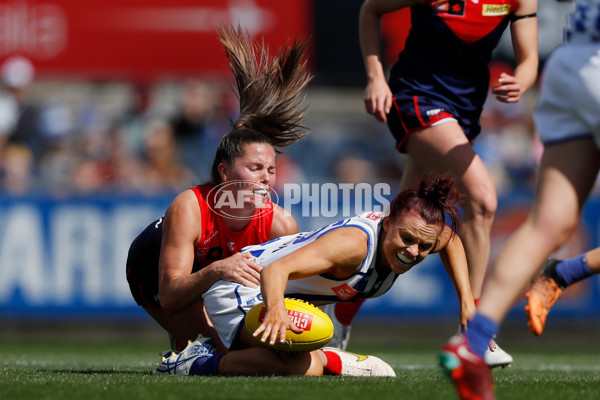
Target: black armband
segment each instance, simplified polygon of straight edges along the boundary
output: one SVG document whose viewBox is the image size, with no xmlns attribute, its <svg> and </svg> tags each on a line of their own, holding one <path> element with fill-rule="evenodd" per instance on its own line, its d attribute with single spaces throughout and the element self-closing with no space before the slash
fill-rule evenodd
<svg viewBox="0 0 600 400">
<path fill-rule="evenodd" d="M 533 14 L 522 15 L 518 16 L 513 14 L 510 18 L 510 22 L 514 22 L 521 19 L 529 18 L 533 18 L 537 17 L 537 13 L 531 13 Z"/>
</svg>

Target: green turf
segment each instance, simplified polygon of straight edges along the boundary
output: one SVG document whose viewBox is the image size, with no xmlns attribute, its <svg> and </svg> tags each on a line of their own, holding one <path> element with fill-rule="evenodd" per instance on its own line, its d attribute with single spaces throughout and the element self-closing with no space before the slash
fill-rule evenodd
<svg viewBox="0 0 600 400">
<path fill-rule="evenodd" d="M 237 377 L 155 377 L 151 372 L 167 340 L 161 337 L 144 337 L 135 339 L 128 335 L 78 334 L 72 332 L 68 335 L 33 335 L 27 332 L 21 335 L 9 334 L 0 335 L 0 353 L 3 363 L 0 373 L 0 399 L 12 400 L 33 399 L 79 400 L 114 399 L 292 399 L 296 400 L 339 399 L 456 399 L 453 388 L 436 366 L 436 353 L 440 343 L 435 335 L 375 340 L 368 335 L 355 334 L 351 350 L 368 352 L 380 356 L 393 366 L 397 373 L 397 378 L 357 378 L 349 377 L 291 378 L 271 377 L 259 378 Z M 598 399 L 600 395 L 600 349 L 597 345 L 587 346 L 583 338 L 573 341 L 525 339 L 516 339 L 508 335 L 504 348 L 510 347 L 515 360 L 513 367 L 494 371 L 497 387 L 497 396 L 501 399 L 579 399 Z"/>
</svg>

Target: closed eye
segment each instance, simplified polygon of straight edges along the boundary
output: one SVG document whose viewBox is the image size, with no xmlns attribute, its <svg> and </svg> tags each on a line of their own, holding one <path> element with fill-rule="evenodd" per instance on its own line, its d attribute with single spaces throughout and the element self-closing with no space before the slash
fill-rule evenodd
<svg viewBox="0 0 600 400">
<path fill-rule="evenodd" d="M 419 247 L 420 251 L 426 251 L 430 250 L 433 246 L 433 244 L 426 243 L 422 243 L 418 245 L 420 246 Z"/>
<path fill-rule="evenodd" d="M 411 245 L 417 242 L 417 240 L 412 236 L 406 235 L 402 235 L 401 238 L 404 244 L 407 245 Z M 428 243 L 424 242 L 418 244 L 419 250 L 420 251 L 422 252 L 427 251 L 433 248 L 433 243 Z"/>
</svg>

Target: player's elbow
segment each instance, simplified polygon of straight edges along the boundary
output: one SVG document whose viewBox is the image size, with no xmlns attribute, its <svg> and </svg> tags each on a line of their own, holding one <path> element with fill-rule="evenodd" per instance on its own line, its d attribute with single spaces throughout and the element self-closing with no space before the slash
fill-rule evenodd
<svg viewBox="0 0 600 400">
<path fill-rule="evenodd" d="M 164 288 L 166 289 L 161 288 L 159 291 L 159 298 L 160 304 L 162 308 L 166 313 L 171 314 L 175 314 L 183 309 L 182 303 L 180 298 L 175 291 Z"/>
</svg>

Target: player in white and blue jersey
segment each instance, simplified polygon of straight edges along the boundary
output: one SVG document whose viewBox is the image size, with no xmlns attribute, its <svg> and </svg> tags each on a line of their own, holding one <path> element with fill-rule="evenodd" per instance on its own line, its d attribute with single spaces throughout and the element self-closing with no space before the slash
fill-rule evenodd
<svg viewBox="0 0 600 400">
<path fill-rule="evenodd" d="M 382 212 L 369 212 L 364 214 L 343 220 L 314 231 L 281 237 L 259 245 L 246 246 L 241 252 L 248 252 L 254 256 L 254 261 L 264 267 L 296 252 L 327 234 L 339 229 L 353 228 L 362 232 L 367 238 L 366 253 L 357 270 L 347 276 L 338 277 L 325 273 L 288 281 L 284 292 L 286 297 L 296 298 L 310 302 L 316 305 L 345 301 L 351 301 L 361 297 L 375 297 L 387 292 L 399 275 L 388 269 L 377 268 L 377 246 L 384 216 Z M 252 288 L 232 282 L 218 281 L 203 296 L 206 309 L 224 344 L 230 348 L 239 333 L 245 313 L 256 304 L 264 300 L 260 288 Z"/>
<path fill-rule="evenodd" d="M 569 17 L 565 33 L 565 42 L 552 53 L 546 65 L 540 93 L 534 112 L 534 119 L 545 147 L 539 170 L 535 200 L 529 216 L 510 239 L 497 259 L 493 272 L 487 281 L 476 313 L 464 335 L 457 336 L 442 348 L 440 363 L 452 377 L 459 394 L 471 393 L 485 399 L 494 399 L 492 376 L 482 358 L 486 342 L 496 333 L 506 314 L 520 296 L 523 290 L 550 256 L 566 242 L 577 227 L 582 209 L 597 179 L 600 165 L 600 0 L 575 0 L 575 9 Z M 566 272 L 569 280 L 582 279 L 590 275 L 591 269 L 586 266 L 586 258 L 579 256 L 572 261 L 571 271 Z M 549 301 L 556 293 L 556 288 L 549 285 L 544 302 Z M 543 304 L 538 312 L 547 312 Z"/>
<path fill-rule="evenodd" d="M 278 337 L 281 342 L 285 341 L 287 329 L 301 333 L 285 311 L 285 296 L 306 299 L 318 304 L 353 300 L 362 297 L 376 297 L 386 292 L 397 277 L 417 265 L 428 255 L 445 247 L 456 232 L 459 216 L 457 205 L 458 193 L 453 180 L 443 177 L 435 179 L 426 177 L 421 180 L 418 189 L 408 189 L 398 193 L 391 203 L 388 216 L 378 212 L 372 212 L 338 222 L 315 231 L 282 237 L 260 245 L 246 247 L 243 251 L 251 253 L 261 267 L 261 287 L 252 289 L 235 283 L 217 282 L 203 296 L 205 308 L 221 339 L 231 349 L 228 353 L 209 356 L 203 355 L 202 344 L 192 345 L 181 354 L 164 360 L 157 369 L 157 373 L 186 373 L 192 375 L 319 375 L 325 373 L 341 373 L 329 369 L 331 358 L 322 350 L 302 354 L 281 353 L 269 348 Z M 243 321 L 247 311 L 259 301 L 264 301 L 267 311 L 262 323 L 254 333 L 265 345 L 260 345 L 244 327 Z M 460 285 L 468 287 L 468 273 L 463 251 L 460 269 L 454 274 Z M 179 372 L 173 372 L 180 363 L 189 364 Z"/>
</svg>

